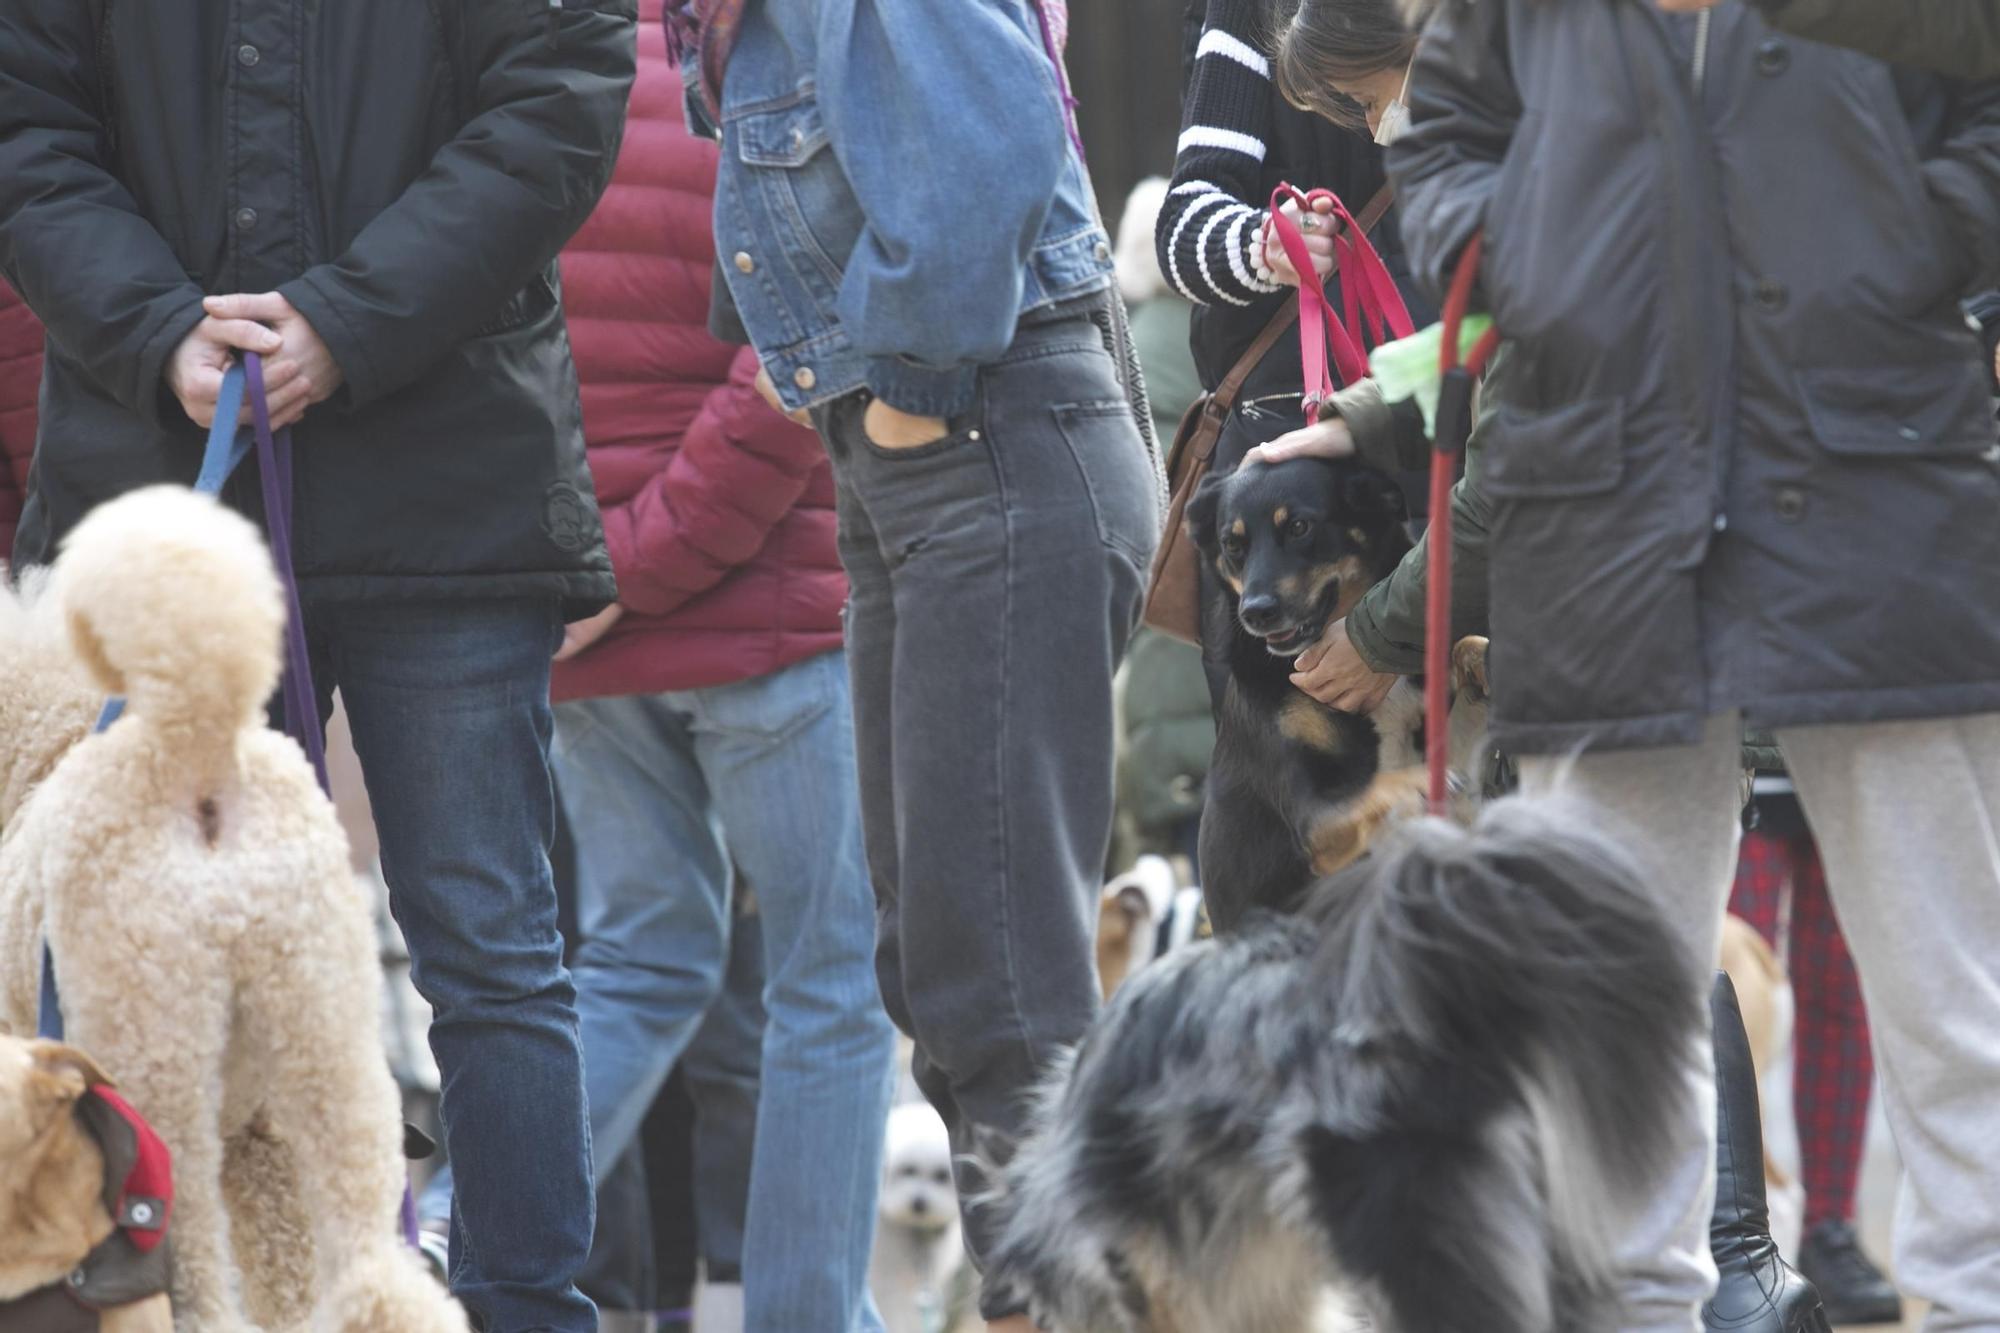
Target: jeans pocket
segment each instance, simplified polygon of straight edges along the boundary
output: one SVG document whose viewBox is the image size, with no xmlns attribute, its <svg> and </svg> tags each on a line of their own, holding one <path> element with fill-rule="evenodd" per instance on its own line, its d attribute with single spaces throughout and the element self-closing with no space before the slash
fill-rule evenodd
<svg viewBox="0 0 2000 1333">
<path fill-rule="evenodd" d="M 773 745 L 788 742 L 822 719 L 839 700 L 838 691 L 844 687 L 844 660 L 837 654 L 817 656 L 760 677 L 688 692 L 694 703 L 694 723 L 698 732 Z"/>
<path fill-rule="evenodd" d="M 1160 535 L 1161 516 L 1157 483 L 1128 401 L 1118 400 L 1055 405 L 1051 410 L 1059 430 L 1085 482 L 1102 543 L 1130 558 L 1142 569 L 1149 564 Z"/>
<path fill-rule="evenodd" d="M 947 421 L 945 434 L 937 439 L 912 446 L 898 447 L 880 445 L 869 436 L 865 426 L 866 411 L 863 405 L 853 416 L 853 435 L 872 456 L 891 463 L 900 463 L 932 458 L 981 439 L 984 426 L 984 415 L 979 405 L 969 411 Z"/>
</svg>

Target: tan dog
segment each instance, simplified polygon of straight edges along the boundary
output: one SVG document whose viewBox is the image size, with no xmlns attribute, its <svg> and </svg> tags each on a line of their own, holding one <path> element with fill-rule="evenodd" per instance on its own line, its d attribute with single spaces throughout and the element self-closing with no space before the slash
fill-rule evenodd
<svg viewBox="0 0 2000 1333">
<path fill-rule="evenodd" d="M 264 707 L 279 678 L 285 607 L 269 553 L 250 523 L 192 492 L 161 486 L 100 506 L 71 535 L 48 586 L 0 599 L 0 1032 L 34 1030 L 43 937 L 52 948 L 70 1036 L 107 1069 L 172 1150 L 177 1180 L 172 1291 L 178 1333 L 466 1333 L 466 1317 L 397 1239 L 405 1166 L 399 1101 L 381 1045 L 381 983 L 369 900 L 356 885 L 339 822 L 297 744 L 267 728 Z M 88 735 L 104 695 L 125 696 L 127 713 L 102 735 Z"/>
<path fill-rule="evenodd" d="M 93 1313 L 60 1290 L 115 1229 L 106 1205 L 106 1154 L 75 1112 L 89 1088 L 106 1081 L 85 1055 L 65 1046 L 0 1037 L 0 1326 L 23 1333 L 53 1333 L 70 1328 L 94 1328 L 101 1333 L 171 1333 L 172 1318 L 165 1292 Z"/>
</svg>

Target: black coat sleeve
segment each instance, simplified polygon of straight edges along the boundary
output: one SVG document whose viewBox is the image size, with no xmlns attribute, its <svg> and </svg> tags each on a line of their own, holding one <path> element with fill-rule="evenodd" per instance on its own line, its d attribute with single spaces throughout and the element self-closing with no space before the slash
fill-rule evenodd
<svg viewBox="0 0 2000 1333">
<path fill-rule="evenodd" d="M 1940 143 L 1926 158 L 1923 169 L 1929 194 L 1936 203 L 1950 235 L 1949 242 L 1965 265 L 1967 290 L 1976 291 L 2000 282 L 2000 82 L 1959 80 L 1922 76 L 1942 83 L 1947 110 Z"/>
<path fill-rule="evenodd" d="M 1482 228 L 1522 111 L 1507 59 L 1505 4 L 1500 0 L 1446 0 L 1424 31 L 1413 66 L 1407 97 L 1413 123 L 1388 151 L 1388 168 L 1398 191 L 1399 209 L 1412 276 L 1433 297 L 1441 297 L 1463 248 Z"/>
<path fill-rule="evenodd" d="M 573 0 L 549 11 L 549 22 L 523 23 L 519 4 L 470 0 L 464 7 L 464 46 L 472 73 L 472 115 L 455 138 L 439 150 L 422 176 L 362 231 L 347 252 L 280 289 L 320 334 L 340 366 L 354 404 L 363 405 L 419 380 L 437 359 L 473 335 L 553 261 L 591 212 L 609 180 L 623 132 L 626 103 L 636 67 L 637 0 Z"/>
<path fill-rule="evenodd" d="M 0 268 L 44 323 L 59 351 L 82 367 L 102 392 L 158 425 L 173 405 L 161 392 L 163 368 L 175 348 L 202 318 L 202 293 L 112 170 L 108 131 L 103 123 L 91 6 L 76 0 L 7 0 L 0 8 Z"/>
</svg>

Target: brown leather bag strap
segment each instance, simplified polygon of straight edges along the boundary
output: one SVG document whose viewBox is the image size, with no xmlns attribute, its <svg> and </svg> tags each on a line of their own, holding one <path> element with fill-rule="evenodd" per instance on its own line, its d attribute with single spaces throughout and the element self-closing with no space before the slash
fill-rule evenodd
<svg viewBox="0 0 2000 1333">
<path fill-rule="evenodd" d="M 1299 295 L 1294 291 L 1235 364 L 1209 397 L 1215 408 L 1224 415 L 1230 411 L 1247 378 L 1299 317 Z M 1392 183 L 1385 182 L 1375 193 L 1355 219 L 1364 234 L 1371 233 L 1395 202 L 1395 191 Z"/>
</svg>

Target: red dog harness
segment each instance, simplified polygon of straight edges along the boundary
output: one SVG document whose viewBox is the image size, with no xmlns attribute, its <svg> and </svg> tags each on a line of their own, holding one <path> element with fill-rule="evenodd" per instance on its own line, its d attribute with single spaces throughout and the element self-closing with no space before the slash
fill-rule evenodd
<svg viewBox="0 0 2000 1333">
<path fill-rule="evenodd" d="M 149 1124 L 109 1085 L 99 1084 L 78 1101 L 72 1114 L 99 1145 L 105 1161 L 104 1205 L 114 1221 L 114 1231 L 60 1281 L 0 1306 L 0 1328 L 9 1333 L 98 1333 L 103 1312 L 163 1294 L 168 1288 L 171 1247 L 166 1236 L 173 1204 L 170 1152 Z"/>
</svg>

